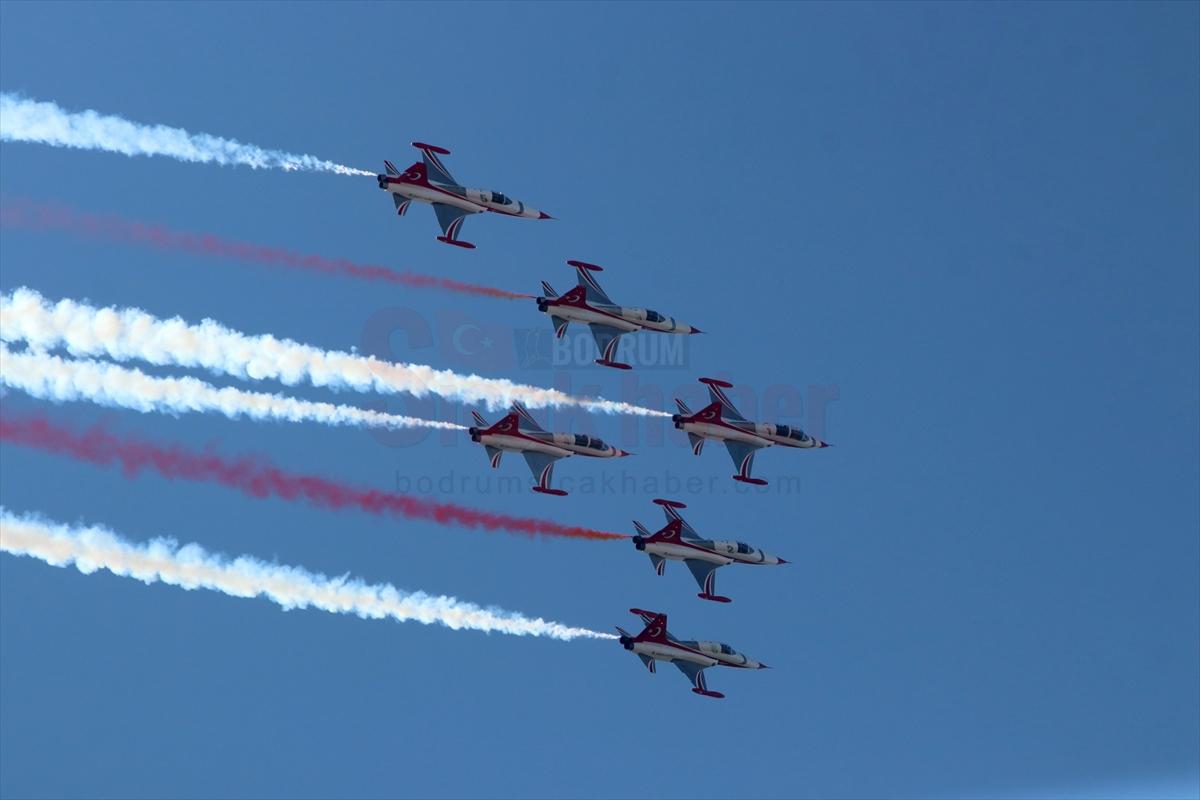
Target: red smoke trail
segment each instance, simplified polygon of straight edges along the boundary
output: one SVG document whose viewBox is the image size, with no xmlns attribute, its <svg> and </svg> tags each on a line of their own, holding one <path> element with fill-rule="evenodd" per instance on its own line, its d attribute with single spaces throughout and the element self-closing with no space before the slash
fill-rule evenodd
<svg viewBox="0 0 1200 800">
<path fill-rule="evenodd" d="M 117 437 L 98 425 L 81 433 L 55 424 L 43 417 L 17 418 L 0 417 L 0 441 L 37 449 L 102 466 L 120 466 L 127 478 L 149 469 L 167 478 L 218 483 L 261 499 L 273 496 L 288 500 L 305 500 L 317 506 L 335 509 L 355 507 L 365 512 L 428 520 L 443 524 L 527 534 L 601 540 L 622 540 L 629 536 L 547 521 L 486 512 L 448 503 L 371 489 L 360 489 L 319 477 L 287 473 L 259 458 L 226 459 L 214 454 L 197 454 L 177 445 L 166 447 L 151 442 Z"/>
<path fill-rule="evenodd" d="M 0 208 L 0 223 L 5 227 L 44 231 L 62 231 L 78 237 L 149 246 L 167 250 L 178 250 L 201 255 L 211 256 L 386 282 L 417 288 L 432 288 L 504 299 L 528 299 L 532 296 L 440 277 L 390 269 L 386 267 L 299 253 L 289 250 L 224 239 L 213 235 L 175 231 L 161 226 L 128 220 L 112 215 L 101 216 L 76 211 L 66 206 L 40 204 L 28 199 L 5 197 Z"/>
</svg>

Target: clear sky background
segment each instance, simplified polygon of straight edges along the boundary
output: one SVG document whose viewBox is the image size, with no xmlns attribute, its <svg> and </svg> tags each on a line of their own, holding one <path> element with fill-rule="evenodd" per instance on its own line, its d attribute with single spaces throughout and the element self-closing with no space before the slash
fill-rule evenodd
<svg viewBox="0 0 1200 800">
<path fill-rule="evenodd" d="M 1198 4 L 685 5 L 7 4 L 0 5 L 0 89 L 381 170 L 383 158 L 411 164 L 414 138 L 452 148 L 447 164 L 463 183 L 502 190 L 559 217 L 554 223 L 471 217 L 462 232 L 478 251 L 441 246 L 431 210 L 415 206 L 400 220 L 372 179 L 216 167 L 9 143 L 0 148 L 0 190 L 15 196 L 525 291 L 571 284 L 567 257 L 605 264 L 604 285 L 617 300 L 674 314 L 709 332 L 689 340 L 688 364 L 625 375 L 589 364 L 558 370 L 519 367 L 513 340 L 549 324 L 532 304 L 411 290 L 22 231 L 2 231 L 0 287 L 143 308 L 334 348 L 365 347 L 392 357 L 658 405 L 707 374 L 735 380 L 747 411 L 818 427 L 808 387 L 837 387 L 822 428 L 832 450 L 763 452 L 755 469 L 777 489 L 739 494 L 720 447 L 697 458 L 661 426 L 542 412 L 544 421 L 601 434 L 638 454 L 614 464 L 563 461 L 557 479 L 609 476 L 618 488 L 549 499 L 524 491 L 525 465 L 509 457 L 500 473 L 521 479 L 520 492 L 454 488 L 453 500 L 631 533 L 630 519 L 659 523 L 653 496 L 681 498 L 701 533 L 746 540 L 792 560 L 788 567 L 723 569 L 718 584 L 733 604 L 704 604 L 681 565 L 659 578 L 629 544 L 525 540 L 244 496 L 213 486 L 136 478 L 6 446 L 0 497 L 9 509 L 107 525 L 139 541 L 162 533 L 220 550 L 439 593 L 602 630 L 633 625 L 630 605 L 665 610 L 675 634 L 724 640 L 775 667 L 763 672 L 710 671 L 726 701 L 699 699 L 672 667 L 652 676 L 613 642 L 532 640 L 330 615 L 0 557 L 0 793 L 7 797 L 504 797 L 899 797 L 1194 796 L 1200 791 L 1198 526 L 1198 135 Z M 421 476 L 476 479 L 489 473 L 484 454 L 463 439 L 386 442 L 355 430 L 115 412 L 75 403 L 49 412 L 78 425 L 104 419 L 116 431 L 267 457 L 290 468 L 386 489 Z M 365 332 L 371 319 L 419 321 L 384 345 Z M 455 420 L 465 408 L 391 400 L 390 407 Z M 47 408 L 10 392 L 6 413 Z M 667 477 L 703 479 L 701 492 L 666 486 Z M 761 409 L 767 391 L 806 403 Z"/>
</svg>

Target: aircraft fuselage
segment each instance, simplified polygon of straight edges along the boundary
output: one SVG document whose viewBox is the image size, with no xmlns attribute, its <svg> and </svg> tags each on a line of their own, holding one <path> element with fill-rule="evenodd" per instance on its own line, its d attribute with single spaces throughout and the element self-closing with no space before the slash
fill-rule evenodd
<svg viewBox="0 0 1200 800">
<path fill-rule="evenodd" d="M 634 653 L 658 660 L 669 661 L 684 661 L 694 663 L 703 667 L 726 666 L 735 668 L 758 669 L 762 667 L 761 663 L 742 654 L 719 642 L 671 640 L 664 642 L 644 640 L 634 640 L 625 646 Z"/>
<path fill-rule="evenodd" d="M 512 200 L 501 193 L 433 181 L 428 179 L 420 180 L 419 175 L 411 169 L 400 176 L 377 175 L 380 188 L 405 198 L 427 203 L 439 203 L 456 207 L 471 213 L 493 212 L 510 216 L 536 219 L 547 218 L 542 212 L 520 201 Z"/>
<path fill-rule="evenodd" d="M 537 302 L 540 311 L 574 323 L 606 325 L 625 332 L 644 330 L 678 334 L 692 334 L 700 331 L 690 325 L 662 315 L 650 309 L 622 306 L 585 300 L 581 289 L 576 287 L 559 298 L 538 297 Z"/>
<path fill-rule="evenodd" d="M 608 458 L 629 455 L 625 451 L 607 444 L 601 440 L 583 435 L 523 430 L 501 433 L 488 433 L 472 427 L 469 432 L 473 441 L 508 452 L 520 452 L 531 451 L 561 457 L 577 454 L 582 456 Z"/>
<path fill-rule="evenodd" d="M 670 542 L 640 537 L 633 537 L 638 550 L 673 560 L 695 560 L 718 564 L 722 566 L 734 563 L 772 565 L 786 563 L 777 557 L 738 542 L 690 539 L 680 539 Z"/>
</svg>

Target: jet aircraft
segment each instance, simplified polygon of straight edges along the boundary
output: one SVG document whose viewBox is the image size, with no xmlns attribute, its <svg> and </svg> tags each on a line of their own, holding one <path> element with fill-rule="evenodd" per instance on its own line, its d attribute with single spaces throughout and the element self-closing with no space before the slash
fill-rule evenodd
<svg viewBox="0 0 1200 800">
<path fill-rule="evenodd" d="M 822 448 L 830 446 L 792 426 L 772 423 L 758 423 L 747 420 L 733 405 L 723 390 L 733 387 L 731 383 L 711 378 L 700 378 L 708 387 L 711 402 L 694 415 L 685 403 L 677 398 L 676 403 L 681 413 L 671 416 L 675 427 L 686 432 L 695 454 L 700 455 L 706 438 L 723 441 L 738 471 L 733 480 L 756 485 L 766 485 L 768 481 L 750 476 L 756 450 L 776 444 L 793 448 Z"/>
<path fill-rule="evenodd" d="M 602 357 L 594 363 L 613 368 L 631 369 L 630 365 L 615 361 L 619 339 L 625 333 L 642 330 L 679 334 L 698 334 L 701 330 L 649 309 L 617 306 L 600 286 L 592 273 L 602 271 L 603 267 L 570 259 L 567 264 L 574 267 L 578 274 L 578 285 L 561 296 L 544 280 L 541 285 L 546 295 L 535 299 L 540 312 L 549 313 L 557 338 L 563 338 L 570 322 L 588 324 Z"/>
<path fill-rule="evenodd" d="M 646 625 L 643 631 L 635 637 L 617 625 L 620 644 L 626 649 L 636 654 L 652 674 L 656 672 L 656 661 L 661 660 L 673 663 L 694 685 L 693 692 L 707 697 L 724 698 L 724 694 L 708 689 L 703 673 L 705 669 L 714 666 L 722 666 L 745 669 L 764 669 L 769 667 L 732 649 L 729 645 L 717 642 L 678 639 L 667 631 L 667 615 L 635 608 L 631 612 L 640 616 Z"/>
<path fill-rule="evenodd" d="M 476 411 L 471 412 L 477 426 L 468 429 L 471 440 L 484 446 L 493 468 L 498 468 L 504 452 L 518 452 L 523 455 L 537 483 L 531 491 L 561 497 L 568 492 L 550 487 L 554 464 L 558 459 L 574 455 L 607 458 L 626 456 L 630 453 L 607 444 L 600 439 L 582 434 L 552 433 L 542 428 L 522 405 L 514 403 L 510 412 L 502 419 L 490 426 Z"/>
<path fill-rule="evenodd" d="M 667 522 L 666 526 L 652 534 L 639 522 L 633 521 L 638 533 L 632 540 L 637 550 L 646 552 L 657 574 L 664 574 L 667 559 L 684 561 L 702 590 L 698 595 L 701 599 L 720 602 L 730 602 L 730 598 L 715 594 L 715 571 L 720 567 L 734 563 L 748 564 L 775 565 L 789 563 L 783 559 L 752 547 L 742 542 L 701 539 L 696 532 L 677 511 L 687 506 L 681 502 L 656 498 L 653 502 L 663 507 Z"/>
<path fill-rule="evenodd" d="M 449 155 L 450 151 L 440 147 L 414 141 L 412 145 L 422 151 L 423 159 L 401 173 L 390 161 L 384 160 L 386 174 L 377 175 L 379 187 L 392 193 L 397 215 L 404 216 L 412 200 L 431 203 L 443 232 L 437 239 L 441 242 L 473 250 L 475 245 L 458 238 L 464 217 L 469 214 L 491 212 L 509 216 L 536 219 L 553 219 L 548 215 L 496 191 L 464 187 L 455 180 L 440 160 L 439 155 Z"/>
</svg>

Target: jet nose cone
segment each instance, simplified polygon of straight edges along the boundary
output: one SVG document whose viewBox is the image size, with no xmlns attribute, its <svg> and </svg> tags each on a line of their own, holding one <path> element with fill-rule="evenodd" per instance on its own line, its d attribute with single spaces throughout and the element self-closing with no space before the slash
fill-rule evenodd
<svg viewBox="0 0 1200 800">
<path fill-rule="evenodd" d="M 692 326 L 690 331 L 689 333 L 693 335 L 697 334 L 701 334 L 704 333 L 702 330 L 696 327 Z"/>
<path fill-rule="evenodd" d="M 544 212 L 539 212 L 539 215 L 538 219 L 555 219 L 555 218 L 548 214 Z"/>
<path fill-rule="evenodd" d="M 824 442 L 819 442 L 818 447 L 821 448 L 827 448 L 832 446 L 831 444 Z"/>
<path fill-rule="evenodd" d="M 779 565 L 791 563 L 790 562 L 782 558 L 777 557 L 776 560 Z"/>
<path fill-rule="evenodd" d="M 619 448 L 616 453 L 616 457 L 625 457 L 633 455 L 631 452 L 625 451 Z"/>
<path fill-rule="evenodd" d="M 758 663 L 757 669 L 768 669 L 771 668 L 767 665 L 763 663 Z"/>
</svg>

